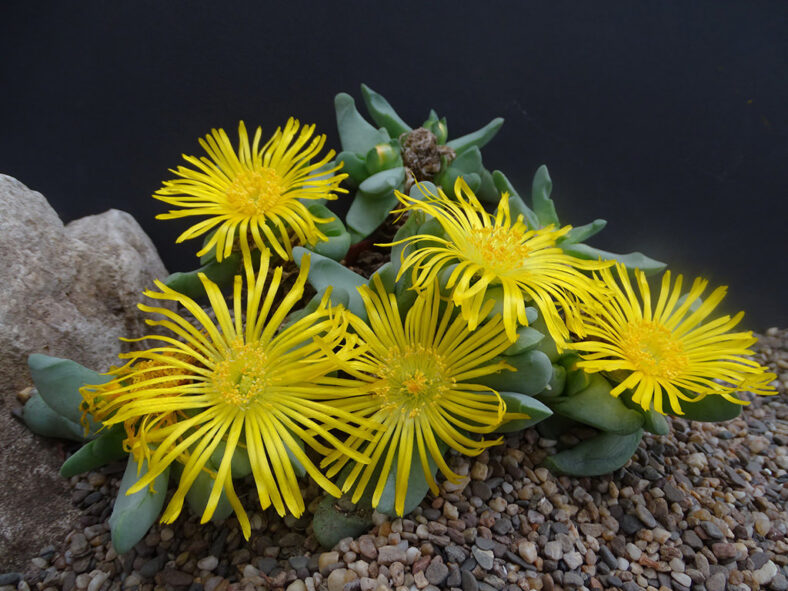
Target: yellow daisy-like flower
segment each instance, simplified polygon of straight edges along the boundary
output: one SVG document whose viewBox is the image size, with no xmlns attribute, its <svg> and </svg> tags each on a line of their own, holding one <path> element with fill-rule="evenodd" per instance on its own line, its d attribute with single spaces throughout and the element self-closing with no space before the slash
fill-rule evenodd
<svg viewBox="0 0 788 591">
<path fill-rule="evenodd" d="M 368 465 L 356 463 L 343 480 L 343 492 L 356 488 L 352 500 L 357 503 L 375 474 L 377 478 L 372 500 L 373 507 L 378 505 L 395 457 L 397 461 L 395 499 L 395 511 L 403 513 L 409 475 L 417 454 L 431 490 L 437 493 L 437 487 L 428 464 L 428 454 L 448 480 L 457 482 L 460 477 L 451 470 L 443 458 L 439 442 L 469 456 L 477 455 L 490 446 L 500 443 L 500 438 L 488 441 L 472 439 L 466 433 L 490 433 L 504 421 L 525 417 L 515 413 L 506 414 L 505 404 L 496 391 L 477 383 L 476 379 L 511 367 L 504 362 L 493 359 L 510 345 L 502 330 L 500 315 L 471 332 L 450 301 L 443 311 L 438 286 L 434 283 L 418 296 L 403 322 L 394 295 L 387 293 L 377 274 L 374 281 L 377 293 L 365 286 L 359 289 L 369 317 L 369 324 L 352 315 L 349 322 L 367 348 L 342 368 L 355 379 L 342 396 L 330 404 L 347 413 L 359 414 L 383 425 L 383 430 L 371 433 L 372 439 L 352 434 L 344 443 L 372 459 Z M 328 476 L 336 475 L 352 459 L 339 451 L 327 456 L 322 465 L 331 466 Z"/>
<path fill-rule="evenodd" d="M 736 404 L 748 403 L 735 396 L 735 392 L 746 391 L 765 395 L 776 393 L 769 384 L 776 376 L 747 356 L 753 353 L 750 347 L 757 339 L 749 332 L 730 332 L 741 320 L 744 312 L 705 321 L 726 294 L 726 287 L 717 287 L 702 304 L 699 299 L 709 282 L 696 278 L 685 298 L 681 298 L 682 276 L 678 276 L 672 286 L 670 272 L 666 271 L 662 279 L 661 289 L 656 305 L 652 306 L 650 290 L 644 273 L 636 269 L 635 276 L 640 298 L 636 296 L 625 267 L 617 263 L 615 276 L 610 269 L 601 270 L 599 277 L 613 295 L 590 307 L 584 320 L 588 339 L 571 345 L 582 353 L 583 360 L 577 365 L 587 372 L 613 372 L 613 377 L 625 376 L 610 393 L 616 397 L 629 388 L 633 391 L 633 401 L 648 410 L 652 405 L 658 412 L 663 413 L 663 398 L 667 396 L 673 413 L 683 414 L 680 401 L 695 402 L 708 395 L 719 395 Z"/>
<path fill-rule="evenodd" d="M 437 196 L 427 192 L 421 200 L 397 193 L 404 207 L 397 212 L 422 211 L 436 218 L 449 239 L 421 234 L 404 239 L 402 243 L 418 245 L 403 261 L 399 276 L 412 267 L 414 287 L 419 290 L 430 284 L 440 271 L 449 265 L 455 265 L 448 278 L 447 287 L 452 289 L 452 298 L 473 331 L 484 317 L 481 312 L 487 290 L 498 286 L 502 291 L 504 328 L 510 340 L 516 340 L 517 325 L 527 325 L 525 296 L 530 298 L 537 306 L 559 350 L 570 336 L 566 323 L 572 323 L 578 316 L 578 303 L 589 299 L 600 289 L 579 270 L 594 270 L 609 266 L 609 262 L 584 261 L 564 253 L 555 243 L 570 230 L 571 226 L 556 230 L 552 226 L 530 231 L 520 215 L 515 221 L 511 219 L 507 193 L 502 194 L 495 217 L 486 211 L 463 179 L 459 178 L 455 185 L 456 200 L 448 198 L 440 189 Z"/>
<path fill-rule="evenodd" d="M 250 522 L 233 488 L 231 462 L 235 451 L 246 449 L 263 510 L 272 504 L 278 513 L 300 515 L 305 508 L 293 464 L 297 460 L 317 483 L 336 497 L 341 492 L 313 463 L 300 446 L 301 441 L 323 455 L 337 450 L 362 463 L 369 460 L 339 439 L 333 430 L 354 437 L 366 437 L 375 424 L 319 401 L 321 397 L 334 396 L 336 379 L 331 373 L 353 355 L 354 341 L 348 334 L 345 310 L 329 307 L 326 298 L 314 312 L 278 331 L 287 315 L 302 296 L 309 265 L 306 258 L 293 288 L 281 297 L 278 293 L 283 268 L 276 267 L 267 286 L 270 253 L 264 251 L 257 274 L 252 268 L 251 258 L 245 247 L 245 299 L 241 275 L 235 279 L 231 311 L 217 285 L 200 275 L 215 316 L 215 321 L 194 301 L 157 281 L 158 291 L 145 291 L 148 298 L 177 303 L 188 311 L 202 328 L 198 329 L 185 317 L 164 307 L 138 306 L 142 310 L 162 317 L 147 320 L 148 325 L 161 327 L 169 333 L 143 337 L 160 342 L 160 346 L 123 355 L 130 363 L 108 384 L 83 388 L 88 408 L 106 425 L 134 423 L 134 443 L 148 459 L 148 471 L 128 492 L 142 490 L 176 460 L 185 464 L 178 486 L 161 519 L 171 523 L 179 514 L 186 494 L 202 469 L 210 470 L 207 463 L 218 447 L 221 458 L 202 521 L 210 520 L 223 490 L 239 518 L 245 537 L 250 535 Z"/>
<path fill-rule="evenodd" d="M 216 247 L 216 260 L 221 261 L 231 254 L 236 237 L 242 242 L 248 242 L 250 233 L 255 245 L 262 251 L 272 247 L 284 260 L 290 257 L 292 248 L 290 232 L 294 234 L 299 244 L 311 244 L 328 239 L 315 224 L 329 222 L 332 218 L 316 218 L 301 200 L 336 199 L 335 193 L 348 192 L 339 186 L 347 174 L 334 174 L 342 165 L 326 170 L 321 170 L 335 155 L 331 150 L 321 159 L 311 164 L 325 145 L 325 134 L 312 138 L 316 126 L 308 125 L 301 128 L 298 120 L 290 118 L 284 128 L 278 128 L 275 134 L 260 148 L 262 129 L 258 127 L 251 144 L 243 121 L 239 125 L 239 144 L 236 152 L 224 129 L 213 129 L 200 143 L 209 157 L 182 156 L 193 168 L 181 166 L 171 171 L 180 178 L 166 182 L 152 197 L 180 208 L 157 216 L 157 219 L 173 219 L 194 216 L 209 216 L 178 236 L 177 243 L 216 230 L 197 255 L 201 256 Z"/>
</svg>

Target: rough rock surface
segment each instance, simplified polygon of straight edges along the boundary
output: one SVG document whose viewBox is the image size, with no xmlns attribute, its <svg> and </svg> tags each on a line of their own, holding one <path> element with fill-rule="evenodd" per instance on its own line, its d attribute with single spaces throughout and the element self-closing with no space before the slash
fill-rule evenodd
<svg viewBox="0 0 788 591">
<path fill-rule="evenodd" d="M 143 289 L 151 287 L 154 278 L 164 278 L 167 273 L 151 241 L 129 214 L 115 210 L 77 220 L 65 226 L 41 194 L 30 190 L 17 180 L 0 174 L 0 201 L 2 208 L 0 219 L 0 283 L 3 297 L 0 301 L 0 345 L 3 355 L 0 359 L 0 387 L 6 392 L 15 391 L 29 383 L 24 361 L 31 351 L 69 357 L 91 368 L 102 369 L 114 361 L 122 346 L 117 337 L 141 335 L 143 321 L 136 307 Z"/>
<path fill-rule="evenodd" d="M 64 480 L 56 473 L 64 457 L 61 447 L 32 434 L 11 416 L 17 392 L 31 383 L 25 360 L 33 351 L 69 358 L 102 372 L 115 361 L 124 346 L 117 338 L 142 335 L 143 320 L 136 307 L 143 289 L 152 286 L 153 279 L 168 275 L 150 239 L 128 213 L 112 210 L 64 225 L 44 197 L 11 177 L 0 175 L 0 399 L 0 558 L 0 566 L 11 569 L 20 559 L 38 551 L 43 540 L 61 541 L 75 517 Z"/>
</svg>

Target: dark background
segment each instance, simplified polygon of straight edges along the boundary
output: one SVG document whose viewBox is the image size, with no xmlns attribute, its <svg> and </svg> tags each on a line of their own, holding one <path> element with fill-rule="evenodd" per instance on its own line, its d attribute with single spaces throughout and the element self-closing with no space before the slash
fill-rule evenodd
<svg viewBox="0 0 788 591">
<path fill-rule="evenodd" d="M 743 326 L 760 330 L 773 325 L 787 326 L 785 204 L 788 158 L 786 107 L 788 100 L 788 3 L 777 2 L 513 2 L 509 3 L 323 2 L 275 4 L 256 2 L 4 2 L 0 11 L 0 170 L 46 195 L 65 222 L 114 207 L 131 212 L 155 241 L 168 268 L 183 271 L 196 266 L 197 243 L 174 246 L 174 237 L 189 224 L 153 220 L 166 207 L 150 198 L 184 153 L 199 154 L 197 138 L 220 125 L 234 136 L 239 118 L 269 134 L 291 114 L 318 126 L 338 148 L 332 98 L 339 91 L 350 92 L 361 105 L 359 83 L 365 82 L 388 98 L 408 123 L 420 124 L 432 107 L 448 119 L 451 138 L 473 130 L 499 115 L 507 118 L 501 133 L 483 150 L 487 168 L 503 170 L 525 194 L 536 167 L 546 162 L 552 175 L 558 212 L 563 222 L 579 225 L 601 216 L 610 224 L 591 244 L 618 252 L 640 250 L 682 272 L 730 286 L 726 311 L 748 310 Z"/>
</svg>

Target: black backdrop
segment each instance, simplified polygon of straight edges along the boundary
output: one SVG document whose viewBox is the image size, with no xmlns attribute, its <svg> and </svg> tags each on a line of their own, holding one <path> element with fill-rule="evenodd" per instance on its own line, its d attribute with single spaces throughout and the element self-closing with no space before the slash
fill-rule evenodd
<svg viewBox="0 0 788 591">
<path fill-rule="evenodd" d="M 747 309 L 746 327 L 787 326 L 785 204 L 788 158 L 788 44 L 785 2 L 666 1 L 662 2 L 437 2 L 308 2 L 257 2 L 3 2 L 0 6 L 0 169 L 45 194 L 65 221 L 113 207 L 131 212 L 153 238 L 170 270 L 193 268 L 195 244 L 176 246 L 171 241 L 186 225 L 152 219 L 165 207 L 149 197 L 185 153 L 198 154 L 197 138 L 218 125 L 235 134 L 239 118 L 270 133 L 290 115 L 316 123 L 336 148 L 332 98 L 339 91 L 351 92 L 360 104 L 359 83 L 365 82 L 388 98 L 409 123 L 422 122 L 431 107 L 448 118 L 451 137 L 465 133 L 500 115 L 507 119 L 502 131 L 484 151 L 486 167 L 501 169 L 520 187 L 526 188 L 538 164 L 547 163 L 554 181 L 554 195 L 561 221 L 578 225 L 602 216 L 610 224 L 591 244 L 619 252 L 641 250 L 687 274 L 730 286 L 725 310 Z"/>
</svg>

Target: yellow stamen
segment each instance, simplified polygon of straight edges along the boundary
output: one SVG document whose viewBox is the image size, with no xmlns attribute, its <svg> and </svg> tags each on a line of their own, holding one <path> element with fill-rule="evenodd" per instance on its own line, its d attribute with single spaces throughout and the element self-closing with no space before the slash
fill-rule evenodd
<svg viewBox="0 0 788 591">
<path fill-rule="evenodd" d="M 652 321 L 641 320 L 630 323 L 623 328 L 620 340 L 622 352 L 630 361 L 644 373 L 651 376 L 672 379 L 680 375 L 688 367 L 689 361 L 681 341 L 674 338 L 670 330 L 664 326 Z"/>
<path fill-rule="evenodd" d="M 253 402 L 262 403 L 270 389 L 271 383 L 268 357 L 263 347 L 257 343 L 245 344 L 241 340 L 233 344 L 227 357 L 216 364 L 212 378 L 214 389 L 219 399 L 226 403 L 245 410 Z"/>
<path fill-rule="evenodd" d="M 477 228 L 471 231 L 467 241 L 470 248 L 467 250 L 469 258 L 475 258 L 474 263 L 497 274 L 504 274 L 521 266 L 532 250 L 525 242 L 527 239 L 525 226 L 516 225 L 511 228 L 495 227 L 489 227 Z"/>
<path fill-rule="evenodd" d="M 379 379 L 374 386 L 374 391 L 382 400 L 380 405 L 389 412 L 403 412 L 411 418 L 420 415 L 426 407 L 439 401 L 456 383 L 441 356 L 432 348 L 425 347 L 419 343 L 392 351 L 385 360 L 379 373 Z"/>
<path fill-rule="evenodd" d="M 240 213 L 249 216 L 258 215 L 265 219 L 266 214 L 272 210 L 279 202 L 286 189 L 286 185 L 276 171 L 269 167 L 264 167 L 258 171 L 253 170 L 241 172 L 234 180 L 227 191 L 227 201 L 229 206 Z"/>
</svg>

